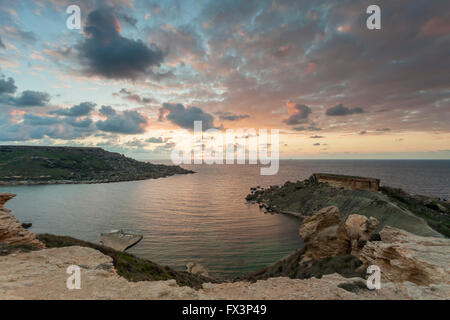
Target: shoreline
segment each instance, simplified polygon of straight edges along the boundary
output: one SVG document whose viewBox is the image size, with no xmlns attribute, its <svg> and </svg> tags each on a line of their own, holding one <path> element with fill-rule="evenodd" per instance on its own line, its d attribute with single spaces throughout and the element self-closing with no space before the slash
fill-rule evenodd
<svg viewBox="0 0 450 320">
<path fill-rule="evenodd" d="M 0 187 L 20 186 L 27 185 L 54 185 L 77 184 L 103 184 L 110 183 L 129 182 L 147 180 L 165 178 L 178 175 L 190 174 L 194 174 L 197 172 L 190 170 L 185 170 L 188 172 L 183 172 L 165 175 L 157 177 L 128 178 L 120 179 L 111 179 L 89 180 L 50 180 L 44 181 L 24 180 L 4 181 L 0 181 Z"/>
</svg>

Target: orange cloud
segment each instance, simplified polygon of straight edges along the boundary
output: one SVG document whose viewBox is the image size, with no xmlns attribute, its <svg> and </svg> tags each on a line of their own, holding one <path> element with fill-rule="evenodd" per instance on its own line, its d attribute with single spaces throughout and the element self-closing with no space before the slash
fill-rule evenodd
<svg viewBox="0 0 450 320">
<path fill-rule="evenodd" d="M 433 18 L 431 19 L 423 25 L 419 34 L 419 37 L 430 36 L 436 36 L 445 35 L 450 33 L 450 15 L 445 16 L 447 17 L 437 18 Z"/>
<path fill-rule="evenodd" d="M 304 75 L 307 75 L 312 73 L 317 69 L 317 65 L 315 63 L 309 62 L 307 65 L 306 69 L 303 72 Z"/>
</svg>

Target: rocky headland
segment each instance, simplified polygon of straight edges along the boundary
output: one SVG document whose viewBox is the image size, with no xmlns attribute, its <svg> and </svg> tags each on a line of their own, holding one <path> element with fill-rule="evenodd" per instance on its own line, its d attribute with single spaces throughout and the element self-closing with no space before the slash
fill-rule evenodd
<svg viewBox="0 0 450 320">
<path fill-rule="evenodd" d="M 58 184 L 103 183 L 140 180 L 165 177 L 180 174 L 194 173 L 177 166 L 161 165 L 138 161 L 117 153 L 106 151 L 100 148 L 72 147 L 23 146 L 0 146 L 0 185 Z"/>
<path fill-rule="evenodd" d="M 402 190 L 385 186 L 377 187 L 375 179 L 337 175 L 329 175 L 331 180 L 327 181 L 325 174 L 315 174 L 303 181 L 287 182 L 281 186 L 271 186 L 267 188 L 258 187 L 252 188 L 250 193 L 246 196 L 247 201 L 257 204 L 268 213 L 279 213 L 288 214 L 303 219 L 312 215 L 320 209 L 330 206 L 337 206 L 342 218 L 346 219 L 350 214 L 357 213 L 368 217 L 374 217 L 380 222 L 376 230 L 378 232 L 385 226 L 390 226 L 402 229 L 417 235 L 439 237 L 450 237 L 450 204 L 447 200 L 417 195 L 411 195 Z"/>
<path fill-rule="evenodd" d="M 47 234 L 35 235 L 22 227 L 20 222 L 2 205 L 15 195 L 9 194 L 0 194 L 0 299 L 337 299 L 450 299 L 450 240 L 441 235 L 437 237 L 418 235 L 390 225 L 392 221 L 379 213 L 377 217 L 356 209 L 351 213 L 345 215 L 338 206 L 326 206 L 304 216 L 299 231 L 305 245 L 287 257 L 260 270 L 231 279 L 214 279 L 200 266 L 189 262 L 187 271 L 178 271 L 109 247 L 72 238 Z M 78 265 L 81 269 L 81 289 L 69 290 L 66 286 L 68 265 Z M 381 271 L 381 289 L 369 290 L 366 283 L 368 265 L 377 265 Z M 421 227 L 428 225 L 421 220 Z M 431 228 L 425 232 L 437 232 Z"/>
</svg>

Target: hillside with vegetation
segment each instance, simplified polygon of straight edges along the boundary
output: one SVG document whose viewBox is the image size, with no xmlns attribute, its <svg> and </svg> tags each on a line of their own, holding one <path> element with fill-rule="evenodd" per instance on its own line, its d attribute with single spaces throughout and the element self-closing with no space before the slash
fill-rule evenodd
<svg viewBox="0 0 450 320">
<path fill-rule="evenodd" d="M 99 148 L 69 147 L 23 146 L 0 146 L 0 185 L 23 184 L 77 183 L 100 183 L 139 180 L 164 177 L 179 174 L 194 173 L 177 166 L 160 165 L 135 160 L 118 153 L 109 152 Z"/>
</svg>

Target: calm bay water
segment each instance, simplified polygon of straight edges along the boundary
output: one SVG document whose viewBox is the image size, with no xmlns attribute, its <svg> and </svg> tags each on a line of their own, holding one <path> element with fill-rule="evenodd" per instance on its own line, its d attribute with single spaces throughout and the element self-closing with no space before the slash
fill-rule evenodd
<svg viewBox="0 0 450 320">
<path fill-rule="evenodd" d="M 19 220 L 33 222 L 32 231 L 36 233 L 50 233 L 71 236 L 98 243 L 100 233 L 112 229 L 125 229 L 142 233 L 145 237 L 139 244 L 128 251 L 158 263 L 182 269 L 187 262 L 196 261 L 206 266 L 215 275 L 231 275 L 251 271 L 280 259 L 302 245 L 298 234 L 299 220 L 288 216 L 265 214 L 255 205 L 246 204 L 245 197 L 251 186 L 264 186 L 305 179 L 315 172 L 325 172 L 366 176 L 380 178 L 383 184 L 404 189 L 412 193 L 430 195 L 450 199 L 450 161 L 404 160 L 281 160 L 279 174 L 272 176 L 260 176 L 258 166 L 246 165 L 210 165 L 184 166 L 198 173 L 190 175 L 181 175 L 161 179 L 119 183 L 84 185 L 54 185 L 1 187 L 0 192 L 12 192 L 17 194 L 16 198 L 7 203 Z"/>
</svg>

